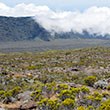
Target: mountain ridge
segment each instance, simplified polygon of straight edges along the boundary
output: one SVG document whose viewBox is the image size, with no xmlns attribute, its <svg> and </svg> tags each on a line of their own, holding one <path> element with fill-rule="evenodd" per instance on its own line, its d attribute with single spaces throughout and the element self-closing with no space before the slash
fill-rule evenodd
<svg viewBox="0 0 110 110">
<path fill-rule="evenodd" d="M 55 32 L 53 35 L 48 31 L 44 28 L 37 22 L 31 17 L 12 17 L 0 16 L 0 41 L 15 41 L 36 40 L 37 38 L 41 38 L 39 39 L 46 41 L 50 41 L 52 39 L 60 39 L 58 38 L 62 39 L 75 38 L 84 38 L 82 39 L 87 38 L 92 39 L 96 38 L 103 39 L 109 39 L 109 35 L 102 36 L 94 35 L 96 34 L 92 35 L 90 34 L 85 30 L 84 29 L 83 34 L 71 32 L 67 32 L 57 33 Z"/>
<path fill-rule="evenodd" d="M 32 40 L 36 38 L 36 37 L 40 37 L 40 39 L 44 40 L 48 40 L 49 32 L 48 32 L 42 27 L 37 23 L 30 17 L 10 17 L 0 16 L 0 41 L 17 41 L 28 40 Z M 45 39 L 44 37 L 45 35 Z"/>
</svg>

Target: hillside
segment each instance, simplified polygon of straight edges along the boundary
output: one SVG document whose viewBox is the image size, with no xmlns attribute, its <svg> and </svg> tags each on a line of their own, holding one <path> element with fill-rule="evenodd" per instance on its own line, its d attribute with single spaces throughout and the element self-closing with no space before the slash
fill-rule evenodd
<svg viewBox="0 0 110 110">
<path fill-rule="evenodd" d="M 103 36 L 91 35 L 85 30 L 84 32 L 83 30 L 83 34 L 71 32 L 67 32 L 55 33 L 53 35 L 46 30 L 33 19 L 31 18 L 33 17 L 6 17 L 0 16 L 0 41 L 23 41 L 28 40 L 28 41 L 32 40 L 36 40 L 38 38 L 45 41 L 48 41 L 52 39 L 67 39 L 72 38 L 91 39 L 97 38 L 100 39 L 106 39 L 110 38 L 110 36 L 108 35 Z"/>
<path fill-rule="evenodd" d="M 28 40 L 32 40 L 36 38 L 37 37 L 43 40 L 48 40 L 49 34 L 48 32 L 37 23 L 31 18 L 29 17 L 20 17 L 16 18 L 12 17 L 4 17 L 0 16 L 0 41 L 17 41 Z"/>
</svg>

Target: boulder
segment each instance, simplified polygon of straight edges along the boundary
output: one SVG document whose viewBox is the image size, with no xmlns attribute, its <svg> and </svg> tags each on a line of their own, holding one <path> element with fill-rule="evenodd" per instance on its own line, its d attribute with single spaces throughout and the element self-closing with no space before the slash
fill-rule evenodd
<svg viewBox="0 0 110 110">
<path fill-rule="evenodd" d="M 36 110 L 36 102 L 32 101 L 29 101 L 27 100 L 25 101 L 21 104 L 19 109 L 22 110 Z"/>
<path fill-rule="evenodd" d="M 17 97 L 20 102 L 22 102 L 19 107 L 20 110 L 28 110 L 33 109 L 31 110 L 36 110 L 36 102 L 35 102 L 31 100 L 31 96 L 32 92 L 31 91 L 27 91 L 23 93 L 20 93 Z"/>
<path fill-rule="evenodd" d="M 94 88 L 97 88 L 95 89 L 99 88 L 103 89 L 107 89 L 108 84 L 107 80 L 103 79 L 104 80 L 100 80 L 95 83 L 94 84 Z"/>
<path fill-rule="evenodd" d="M 21 101 L 31 100 L 31 96 L 32 92 L 30 91 L 26 91 L 26 92 L 18 94 L 17 99 Z"/>
</svg>

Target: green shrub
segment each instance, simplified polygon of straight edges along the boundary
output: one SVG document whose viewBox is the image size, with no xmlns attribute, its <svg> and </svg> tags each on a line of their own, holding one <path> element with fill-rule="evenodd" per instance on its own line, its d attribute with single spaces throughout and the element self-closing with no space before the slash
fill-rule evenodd
<svg viewBox="0 0 110 110">
<path fill-rule="evenodd" d="M 107 97 L 105 98 L 110 97 L 110 94 L 106 92 L 104 92 L 103 94 L 102 92 L 102 97 Z"/>
<path fill-rule="evenodd" d="M 1 92 L 0 90 L 0 97 L 6 92 L 2 90 Z"/>
<path fill-rule="evenodd" d="M 82 88 L 81 86 L 81 91 L 86 94 L 87 93 L 91 92 L 90 91 L 90 89 L 84 86 Z"/>
<path fill-rule="evenodd" d="M 89 86 L 93 86 L 96 80 L 96 76 L 88 76 L 88 77 L 84 79 L 85 84 Z"/>
<path fill-rule="evenodd" d="M 84 106 L 79 106 L 81 107 L 77 108 L 77 110 L 86 110 Z"/>
<path fill-rule="evenodd" d="M 81 89 L 79 88 L 70 88 L 73 94 L 74 94 L 78 97 L 76 98 L 79 98 Z"/>
<path fill-rule="evenodd" d="M 110 85 L 108 85 L 107 90 L 110 90 Z"/>
<path fill-rule="evenodd" d="M 95 110 L 93 106 L 90 106 L 86 109 L 89 110 Z"/>
<path fill-rule="evenodd" d="M 14 97 L 21 92 L 22 92 L 21 87 L 16 87 L 13 89 L 9 91 L 11 92 L 13 97 Z"/>
<path fill-rule="evenodd" d="M 39 110 L 45 110 L 43 109 L 50 110 L 56 110 L 56 100 L 48 99 L 45 99 L 41 100 L 41 101 L 37 103 L 37 106 Z"/>
<path fill-rule="evenodd" d="M 75 107 L 74 100 L 68 98 L 63 101 L 62 102 L 62 103 L 64 107 L 65 109 L 65 107 L 69 109 L 67 110 L 71 110 Z"/>
<path fill-rule="evenodd" d="M 38 101 L 43 99 L 42 95 L 42 91 L 39 89 L 35 91 L 31 94 L 31 97 L 35 100 L 33 101 Z"/>
<path fill-rule="evenodd" d="M 62 90 L 58 97 L 63 101 L 68 98 L 73 99 L 74 101 L 75 97 L 75 93 L 74 95 L 71 90 Z"/>
<path fill-rule="evenodd" d="M 99 109 L 100 110 L 110 110 L 110 99 L 106 101 L 101 103 L 101 105 Z"/>
<path fill-rule="evenodd" d="M 68 85 L 64 84 L 60 84 L 59 86 L 58 84 L 58 88 L 62 90 L 68 89 Z"/>
<path fill-rule="evenodd" d="M 72 80 L 76 80 L 80 77 L 77 75 L 73 75 L 72 78 Z"/>
</svg>

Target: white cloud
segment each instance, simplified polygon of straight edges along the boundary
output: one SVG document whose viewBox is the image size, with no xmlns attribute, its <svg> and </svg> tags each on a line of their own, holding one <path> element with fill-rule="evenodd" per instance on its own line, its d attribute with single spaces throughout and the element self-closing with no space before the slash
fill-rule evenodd
<svg viewBox="0 0 110 110">
<path fill-rule="evenodd" d="M 19 4 L 12 8 L 5 5 L 6 4 L 0 3 L 0 16 L 11 16 L 16 17 L 23 16 L 21 17 L 30 16 L 35 16 L 37 12 L 38 13 L 47 12 L 50 10 L 47 6 L 37 6 L 33 4 L 29 4 L 27 5 L 23 3 L 21 4 Z"/>
<path fill-rule="evenodd" d="M 87 30 L 88 32 L 92 34 L 97 33 L 95 34 L 101 35 L 110 34 L 110 8 L 104 7 L 99 8 L 95 7 L 92 7 L 86 10 L 82 13 L 75 11 L 77 12 L 51 12 L 51 14 L 46 13 L 48 14 L 46 16 L 42 15 L 39 16 L 39 13 L 36 17 L 36 21 L 39 21 L 43 27 L 44 26 L 47 30 L 53 31 L 52 30 L 59 32 L 63 31 L 64 32 L 68 32 L 72 30 L 72 31 L 82 33 L 83 30 Z"/>
<path fill-rule="evenodd" d="M 87 9 L 83 12 L 82 13 L 78 11 L 73 11 L 75 12 L 69 11 L 63 11 L 65 12 L 59 11 L 53 11 L 46 6 L 37 6 L 33 4 L 29 4 L 27 5 L 23 3 L 16 6 L 12 8 L 9 7 L 2 3 L 0 3 L 0 16 L 11 16 L 16 17 L 23 16 L 21 17 L 28 16 L 35 16 L 34 19 L 38 22 L 47 30 L 51 32 L 53 31 L 60 32 L 68 32 L 72 30 L 72 31 L 82 33 L 83 30 L 87 30 L 88 32 L 92 34 L 97 33 L 95 34 L 101 35 L 110 34 L 110 8 L 106 7 L 92 7 Z"/>
</svg>

